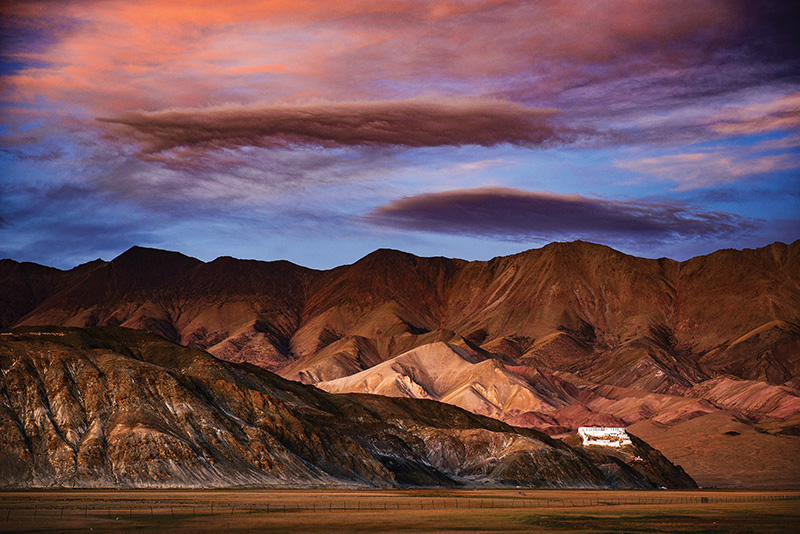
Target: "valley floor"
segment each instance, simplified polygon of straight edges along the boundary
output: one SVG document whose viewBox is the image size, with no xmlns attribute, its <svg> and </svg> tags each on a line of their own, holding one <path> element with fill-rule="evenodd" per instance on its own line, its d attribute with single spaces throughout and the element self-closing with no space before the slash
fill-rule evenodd
<svg viewBox="0 0 800 534">
<path fill-rule="evenodd" d="M 415 532 L 445 533 L 466 532 L 592 532 L 769 533 L 800 532 L 800 492 L 754 491 L 634 491 L 509 489 L 505 490 L 332 490 L 37 490 L 0 492 L 0 532 L 130 532 L 134 531 L 187 533 L 222 532 L 305 532 L 319 534 L 330 532 Z"/>
</svg>

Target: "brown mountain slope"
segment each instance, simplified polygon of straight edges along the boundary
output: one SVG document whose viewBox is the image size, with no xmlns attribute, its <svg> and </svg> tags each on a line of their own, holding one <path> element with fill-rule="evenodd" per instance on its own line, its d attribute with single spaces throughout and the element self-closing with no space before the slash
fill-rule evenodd
<svg viewBox="0 0 800 534">
<path fill-rule="evenodd" d="M 349 485 L 389 487 L 407 485 L 509 484 L 542 487 L 651 487 L 655 484 L 640 469 L 632 468 L 627 478 L 611 480 L 583 454 L 536 431 L 519 429 L 436 402 L 368 396 L 345 398 L 282 379 L 262 369 L 223 362 L 203 352 L 174 345 L 152 334 L 117 328 L 65 329 L 23 329 L 0 334 L 0 480 L 5 487 L 67 486 L 161 487 L 297 485 L 312 486 Z M 694 484 L 672 465 L 655 462 L 653 467 L 677 487 L 689 487 Z"/>
<path fill-rule="evenodd" d="M 475 346 L 453 332 L 448 330 L 435 330 L 422 334 L 415 335 L 407 332 L 392 336 L 385 336 L 377 338 L 368 338 L 361 336 L 347 336 L 331 343 L 313 354 L 291 363 L 280 371 L 281 376 L 290 379 L 312 384 L 349 376 L 377 365 L 383 361 L 413 349 L 433 343 L 442 342 L 463 348 L 487 358 L 491 354 Z"/>
<path fill-rule="evenodd" d="M 17 324 L 122 325 L 150 330 L 182 344 L 202 348 L 229 360 L 248 361 L 276 370 L 291 365 L 290 376 L 299 377 L 305 360 L 319 368 L 321 350 L 351 335 L 363 338 L 378 351 L 370 356 L 359 348 L 328 351 L 348 373 L 365 368 L 357 359 L 368 355 L 368 363 L 383 361 L 398 354 L 385 340 L 447 330 L 486 350 L 501 352 L 538 367 L 574 372 L 593 380 L 663 392 L 680 390 L 722 372 L 779 384 L 795 377 L 800 363 L 797 348 L 800 336 L 800 241 L 789 245 L 776 244 L 753 251 L 724 251 L 682 262 L 634 258 L 597 244 L 560 243 L 487 262 L 424 258 L 389 250 L 378 251 L 353 264 L 321 273 L 283 262 L 249 262 L 224 257 L 207 264 L 175 253 L 134 248 L 109 263 L 99 265 L 78 282 L 63 276 L 30 313 L 12 322 Z M 765 333 L 751 334 L 769 324 L 785 325 Z M 757 368 L 740 363 L 757 357 L 763 361 Z"/>
<path fill-rule="evenodd" d="M 642 421 L 672 426 L 721 412 L 755 428 L 792 432 L 800 373 L 800 241 L 786 245 L 778 243 L 756 250 L 726 250 L 682 262 L 636 258 L 590 242 L 559 243 L 486 262 L 426 258 L 380 249 L 354 264 L 318 272 L 283 262 L 268 263 L 221 258 L 207 264 L 175 253 L 135 248 L 109 263 L 98 262 L 63 273 L 28 264 L 2 263 L 8 278 L 0 301 L 16 303 L 5 311 L 6 324 L 122 325 L 149 330 L 184 345 L 205 349 L 226 360 L 253 363 L 306 383 L 342 380 L 438 341 L 471 350 L 496 371 L 482 373 L 476 383 L 487 391 L 506 389 L 512 373 L 525 383 L 531 405 L 510 410 L 466 401 L 459 395 L 432 396 L 559 436 L 581 425 L 635 424 Z M 418 361 L 402 373 L 409 377 L 437 367 Z M 451 379 L 440 365 L 433 382 Z M 467 396 L 481 388 L 469 386 L 461 392 Z M 372 391 L 352 384 L 352 391 Z"/>
<path fill-rule="evenodd" d="M 800 311 L 800 240 L 788 245 L 777 243 L 755 250 L 724 250 L 682 262 L 677 282 L 679 314 L 673 328 L 676 337 L 696 350 L 703 351 L 731 343 L 755 329 L 776 320 L 783 320 L 798 326 Z"/>
<path fill-rule="evenodd" d="M 313 278 L 316 272 L 285 262 L 258 262 L 223 258 L 207 263 L 175 253 L 135 247 L 110 262 L 100 264 L 76 282 L 66 278 L 35 310 L 19 320 L 18 324 L 47 324 L 77 326 L 111 325 L 148 330 L 186 346 L 207 349 L 231 361 L 248 361 L 270 368 L 284 366 L 290 351 L 289 346 L 291 337 L 298 327 L 308 279 Z"/>
<path fill-rule="evenodd" d="M 664 425 L 648 421 L 637 423 L 630 427 L 630 431 L 651 443 L 659 443 L 660 448 L 668 458 L 681 464 L 702 487 L 737 488 L 797 488 L 800 480 L 800 464 L 797 460 L 800 455 L 800 436 L 775 435 L 764 432 L 742 419 L 725 412 L 716 412 L 675 424 Z"/>
<path fill-rule="evenodd" d="M 22 263 L 3 258 L 0 262 L 0 328 L 5 328 L 15 323 L 38 306 L 61 287 L 68 287 L 76 283 L 79 279 L 98 265 L 104 264 L 100 259 L 77 267 L 69 271 L 65 272 L 52 268 L 26 262 Z"/>
<path fill-rule="evenodd" d="M 748 379 L 763 380 L 775 384 L 785 383 L 800 375 L 800 326 L 775 319 L 748 332 L 737 339 L 703 355 L 700 360 L 701 365 L 713 373 L 724 373 Z"/>
<path fill-rule="evenodd" d="M 543 248 L 485 262 L 473 262 L 460 272 L 455 286 L 461 288 L 450 302 L 447 327 L 485 342 L 513 334 L 518 337 L 527 337 L 535 340 L 556 332 L 565 332 L 584 342 L 594 345 L 611 346 L 646 333 L 647 325 L 667 322 L 674 299 L 673 281 L 677 264 L 669 260 L 646 260 L 625 255 L 606 247 L 579 242 L 564 244 L 556 243 Z"/>
<path fill-rule="evenodd" d="M 466 261 L 441 258 L 421 258 L 398 251 L 382 249 L 369 255 L 352 265 L 341 267 L 325 273 L 311 286 L 303 315 L 302 325 L 295 334 L 292 341 L 293 352 L 298 358 L 311 357 L 328 345 L 347 336 L 359 336 L 375 340 L 407 334 L 418 335 L 441 329 L 443 315 L 454 276 Z M 381 354 L 381 360 L 388 359 L 388 354 Z"/>
</svg>

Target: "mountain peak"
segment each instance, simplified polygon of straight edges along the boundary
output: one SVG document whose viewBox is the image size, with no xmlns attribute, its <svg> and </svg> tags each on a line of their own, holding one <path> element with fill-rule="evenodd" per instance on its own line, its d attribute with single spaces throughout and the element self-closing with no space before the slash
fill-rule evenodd
<svg viewBox="0 0 800 534">
<path fill-rule="evenodd" d="M 128 281 L 135 283 L 142 277 L 152 278 L 157 282 L 166 281 L 177 277 L 204 262 L 177 252 L 134 246 L 129 249 L 108 263 L 106 267 L 115 273 L 115 277 L 123 284 Z"/>
<path fill-rule="evenodd" d="M 115 263 L 119 264 L 123 263 L 134 264 L 140 262 L 181 262 L 190 263 L 195 265 L 202 262 L 196 258 L 190 257 L 178 252 L 146 247 L 137 246 L 133 246 L 115 258 L 111 263 Z"/>
<path fill-rule="evenodd" d="M 407 252 L 389 248 L 379 248 L 363 257 L 355 263 L 368 262 L 373 262 L 394 261 L 400 259 L 404 260 L 412 258 L 419 258 L 415 255 Z"/>
</svg>

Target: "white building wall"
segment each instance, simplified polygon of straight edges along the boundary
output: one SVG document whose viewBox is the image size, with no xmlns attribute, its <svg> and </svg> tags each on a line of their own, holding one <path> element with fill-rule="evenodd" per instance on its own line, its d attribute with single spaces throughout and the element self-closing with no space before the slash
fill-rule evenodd
<svg viewBox="0 0 800 534">
<path fill-rule="evenodd" d="M 618 447 L 632 444 L 630 438 L 627 433 L 625 428 L 621 427 L 578 427 L 578 433 L 582 439 L 583 445 L 596 445 Z"/>
</svg>

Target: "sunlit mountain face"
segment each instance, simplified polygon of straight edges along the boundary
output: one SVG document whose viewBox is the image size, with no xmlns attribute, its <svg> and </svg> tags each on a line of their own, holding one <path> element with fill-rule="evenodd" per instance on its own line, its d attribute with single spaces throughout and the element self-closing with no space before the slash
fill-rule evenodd
<svg viewBox="0 0 800 534">
<path fill-rule="evenodd" d="M 93 488 L 350 487 L 529 487 L 654 489 L 660 487 L 689 489 L 698 487 L 692 478 L 643 441 L 633 438 L 624 448 L 606 453 L 553 439 L 537 431 L 518 428 L 444 404 L 431 401 L 370 396 L 339 396 L 286 380 L 259 368 L 226 363 L 201 351 L 180 347 L 150 333 L 115 327 L 76 328 L 36 327 L 3 332 L 0 340 L 1 390 L 4 398 L 0 421 L 0 488 Z"/>
<path fill-rule="evenodd" d="M 111 259 L 135 244 L 181 251 L 206 261 L 222 256 L 287 260 L 321 270 L 352 262 L 381 247 L 419 254 L 484 260 L 560 241 L 586 240 L 642 257 L 682 260 L 723 248 L 758 248 L 774 242 L 792 243 L 799 235 L 800 59 L 793 3 L 703 0 L 634 2 L 516 1 L 256 1 L 228 5 L 207 1 L 12 1 L 0 5 L 0 256 L 67 269 L 100 257 Z"/>
<path fill-rule="evenodd" d="M 358 411 L 341 411 L 364 394 L 383 396 L 373 402 L 390 410 L 411 410 L 401 427 L 417 429 L 402 440 L 424 440 L 428 449 L 420 456 L 382 449 L 383 433 L 364 446 L 381 456 L 400 454 L 414 465 L 378 460 L 387 470 L 375 484 L 447 484 L 463 476 L 487 477 L 487 483 L 507 484 L 509 473 L 518 469 L 524 485 L 618 484 L 597 474 L 580 474 L 552 456 L 531 454 L 542 447 L 524 439 L 522 449 L 493 446 L 519 433 L 557 448 L 546 436 L 580 448 L 576 431 L 580 426 L 622 427 L 664 453 L 702 487 L 798 487 L 800 468 L 795 460 L 800 439 L 800 241 L 745 250 L 724 250 L 683 261 L 639 258 L 588 242 L 558 243 L 485 262 L 414 255 L 390 249 L 376 250 L 353 264 L 318 271 L 284 261 L 264 262 L 223 257 L 208 263 L 176 252 L 134 247 L 109 262 L 94 261 L 66 270 L 0 259 L 0 400 L 0 425 L 8 431 L 6 460 L 16 484 L 78 478 L 89 485 L 111 481 L 111 466 L 92 459 L 96 472 L 75 474 L 78 458 L 114 441 L 122 465 L 135 465 L 137 456 L 120 444 L 138 442 L 141 425 L 153 428 L 153 449 L 171 450 L 169 429 L 182 424 L 195 455 L 201 447 L 182 402 L 207 415 L 205 426 L 221 417 L 232 430 L 240 423 L 267 441 L 285 431 L 261 423 L 281 410 L 256 398 L 304 394 L 328 417 L 362 420 Z M 227 473 L 243 484 L 323 483 L 317 471 L 272 472 L 250 455 L 236 453 Z M 684 477 L 659 457 L 624 448 L 622 457 L 655 485 L 685 484 Z M 169 468 L 164 475 L 177 485 L 229 484 L 211 472 L 194 479 Z M 123 484 L 160 485 L 155 475 L 132 467 Z M 495 420 L 453 427 L 456 408 Z M 479 457 L 517 454 L 504 466 L 481 472 Z M 339 421 L 330 431 L 348 441 L 366 430 Z M 228 445 L 203 449 L 214 457 L 227 446 L 239 451 L 245 439 L 234 432 Z M 592 463 L 609 467 L 608 451 L 588 451 Z M 553 461 L 561 467 L 537 480 L 537 467 Z M 123 420 L 119 429 L 85 434 L 94 424 L 104 428 Z M 446 437 L 418 426 L 459 430 Z M 356 470 L 344 478 L 365 482 L 364 472 Z M 32 443 L 52 443 L 43 457 Z M 418 470 L 435 460 L 439 474 Z M 475 460 L 477 472 L 456 468 Z M 193 466 L 196 458 L 184 450 L 182 458 Z M 318 466 L 339 482 L 342 475 Z M 643 484 L 638 475 L 623 484 Z M 498 426 L 500 422 L 535 433 Z M 308 398 L 297 409 L 306 414 Z"/>
<path fill-rule="evenodd" d="M 800 46 L 794 2 L 733 0 L 413 0 L 257 0 L 227 4 L 209 0 L 11 0 L 0 3 L 0 483 L 8 487 L 435 486 L 799 488 L 800 427 Z M 607 427 L 626 440 L 616 448 L 584 444 L 575 431 L 582 426 Z"/>
</svg>

